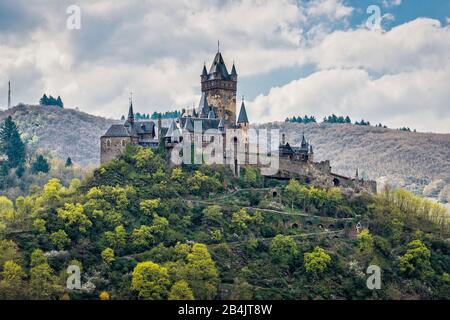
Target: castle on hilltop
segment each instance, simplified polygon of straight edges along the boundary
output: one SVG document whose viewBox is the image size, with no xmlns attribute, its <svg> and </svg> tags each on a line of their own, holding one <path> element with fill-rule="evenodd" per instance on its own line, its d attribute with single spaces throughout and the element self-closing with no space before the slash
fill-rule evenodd
<svg viewBox="0 0 450 320">
<path fill-rule="evenodd" d="M 138 145 L 151 148 L 158 148 L 162 143 L 169 152 L 175 151 L 179 152 L 182 145 L 191 147 L 195 143 L 203 147 L 213 144 L 221 147 L 213 152 L 220 163 L 230 165 L 234 174 L 239 177 L 241 167 L 247 165 L 261 169 L 265 167 L 258 162 L 252 163 L 248 161 L 252 156 L 254 151 L 245 103 L 242 98 L 238 116 L 236 111 L 237 99 L 236 99 L 238 76 L 234 62 L 230 73 L 219 50 L 215 56 L 209 71 L 204 64 L 201 76 L 201 97 L 197 108 L 183 109 L 180 118 L 170 120 L 169 126 L 163 126 L 160 115 L 156 123 L 150 120 L 142 121 L 136 121 L 131 98 L 129 108 L 128 115 L 123 124 L 113 124 L 101 138 L 101 164 L 119 157 L 128 145 Z M 277 168 L 276 173 L 270 174 L 270 178 L 283 179 L 298 179 L 305 183 L 325 187 L 339 186 L 376 191 L 376 183 L 372 181 L 365 181 L 359 178 L 357 172 L 355 178 L 350 178 L 332 173 L 329 161 L 315 162 L 313 148 L 303 134 L 300 146 L 291 146 L 283 133 L 277 152 Z"/>
</svg>

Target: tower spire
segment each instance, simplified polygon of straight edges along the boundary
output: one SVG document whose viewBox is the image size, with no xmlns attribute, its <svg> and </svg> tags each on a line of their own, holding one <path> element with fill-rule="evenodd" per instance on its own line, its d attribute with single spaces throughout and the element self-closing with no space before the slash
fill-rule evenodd
<svg viewBox="0 0 450 320">
<path fill-rule="evenodd" d="M 11 107 L 11 88 L 10 81 L 8 81 L 8 106 L 7 106 L 9 110 Z"/>
<path fill-rule="evenodd" d="M 218 40 L 217 43 L 218 47 L 218 51 L 217 51 L 219 54 L 220 50 L 220 40 Z"/>
<path fill-rule="evenodd" d="M 128 121 L 132 126 L 134 123 L 134 114 L 133 107 L 132 96 L 132 92 L 130 92 L 130 99 L 129 97 L 130 103 L 128 117 Z"/>
</svg>

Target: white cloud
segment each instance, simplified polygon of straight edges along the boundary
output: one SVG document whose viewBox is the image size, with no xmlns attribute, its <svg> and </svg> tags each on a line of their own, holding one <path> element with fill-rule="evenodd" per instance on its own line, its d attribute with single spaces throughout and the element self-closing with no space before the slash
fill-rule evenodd
<svg viewBox="0 0 450 320">
<path fill-rule="evenodd" d="M 0 29 L 0 90 L 5 91 L 8 79 L 13 80 L 13 102 L 36 102 L 42 93 L 61 94 L 66 105 L 93 113 L 117 118 L 126 111 L 129 91 L 134 91 L 136 111 L 143 112 L 162 111 L 183 108 L 197 102 L 199 94 L 199 76 L 203 62 L 210 63 L 215 50 L 215 42 L 219 39 L 228 66 L 235 60 L 240 78 L 262 75 L 284 68 L 313 65 L 318 69 L 312 75 L 272 89 L 268 95 L 257 97 L 249 106 L 251 121 L 268 121 L 305 113 L 321 116 L 330 113 L 350 114 L 354 119 L 364 117 L 371 121 L 382 121 L 391 126 L 409 126 L 422 129 L 447 131 L 450 116 L 446 111 L 450 100 L 445 85 L 449 83 L 450 26 L 442 26 L 435 20 L 422 18 L 397 26 L 386 32 L 371 31 L 364 28 L 350 29 L 345 27 L 354 10 L 341 0 L 302 1 L 282 0 L 203 1 L 199 0 L 150 1 L 130 0 L 126 2 L 113 2 L 104 0 L 82 3 L 82 30 L 78 32 L 68 31 L 65 27 L 65 5 L 71 1 L 65 0 L 60 2 L 46 1 L 47 10 L 40 26 L 20 34 L 4 34 Z M 400 5 L 401 1 L 389 0 L 386 5 Z M 393 19 L 388 14 L 384 20 Z"/>
<path fill-rule="evenodd" d="M 334 68 L 363 68 L 378 72 L 386 72 L 391 73 L 424 68 L 441 69 L 443 63 L 448 63 L 450 48 L 450 29 L 446 27 L 441 27 L 440 22 L 436 20 L 420 18 L 393 28 L 387 32 L 372 31 L 363 28 L 355 30 L 333 32 L 325 37 L 321 42 L 311 48 L 308 53 L 309 60 L 315 62 L 321 69 Z"/>
<path fill-rule="evenodd" d="M 351 7 L 345 5 L 343 1 L 339 0 L 318 0 L 316 1 L 312 1 L 308 3 L 306 11 L 308 16 L 311 15 L 316 17 L 325 16 L 331 20 L 337 20 L 349 17 L 352 13 L 354 9 Z"/>
<path fill-rule="evenodd" d="M 371 78 L 367 72 L 361 69 L 338 69 L 319 71 L 305 78 L 293 81 L 284 86 L 271 89 L 267 96 L 260 95 L 252 102 L 248 104 L 248 111 L 250 119 L 257 119 L 261 122 L 280 120 L 281 122 L 285 117 L 304 114 L 315 115 L 321 118 L 332 113 L 343 115 L 348 115 L 355 120 L 363 118 L 377 123 L 381 122 L 391 127 L 399 127 L 408 126 L 425 131 L 430 130 L 434 131 L 447 132 L 450 116 L 450 110 L 447 105 L 450 100 L 450 93 L 447 89 L 450 78 L 450 65 L 439 71 L 420 70 L 392 75 L 386 75 L 376 79 Z"/>
<path fill-rule="evenodd" d="M 390 7 L 397 6 L 401 5 L 402 1 L 403 0 L 383 0 L 383 2 L 382 2 L 384 7 Z"/>
</svg>

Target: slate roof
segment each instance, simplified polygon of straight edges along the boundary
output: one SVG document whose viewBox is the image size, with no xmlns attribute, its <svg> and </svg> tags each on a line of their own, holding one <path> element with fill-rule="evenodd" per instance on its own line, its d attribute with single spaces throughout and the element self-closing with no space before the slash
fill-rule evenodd
<svg viewBox="0 0 450 320">
<path fill-rule="evenodd" d="M 241 106 L 241 107 L 237 123 L 249 123 L 247 115 L 245 105 L 243 100 Z"/>
<path fill-rule="evenodd" d="M 130 134 L 127 128 L 122 124 L 113 124 L 106 132 L 103 136 L 104 137 L 129 137 L 130 135 Z"/>
<path fill-rule="evenodd" d="M 217 53 L 212 63 L 208 76 L 208 80 L 231 80 L 230 74 L 229 74 L 222 56 L 220 52 L 217 52 Z"/>
<path fill-rule="evenodd" d="M 202 118 L 183 117 L 183 118 L 178 119 L 180 120 L 181 127 L 185 128 L 186 127 L 185 123 L 187 122 L 185 121 L 192 121 L 192 130 L 189 130 L 189 132 L 193 132 L 195 127 L 195 122 L 201 122 L 202 126 L 202 133 L 205 133 L 206 130 L 213 129 L 218 129 L 220 121 L 220 119 L 214 118 L 216 119 Z"/>
<path fill-rule="evenodd" d="M 202 94 L 199 104 L 198 109 L 198 113 L 200 117 L 207 117 L 210 110 L 210 107 L 207 101 L 207 98 L 205 93 L 203 91 Z"/>
</svg>

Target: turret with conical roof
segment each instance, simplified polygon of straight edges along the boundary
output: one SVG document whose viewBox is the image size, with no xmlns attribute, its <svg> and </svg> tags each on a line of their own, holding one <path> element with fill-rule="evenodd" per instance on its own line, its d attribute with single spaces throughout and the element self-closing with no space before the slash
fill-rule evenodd
<svg viewBox="0 0 450 320">
<path fill-rule="evenodd" d="M 247 124 L 249 123 L 247 114 L 244 101 L 242 101 L 239 116 L 237 122 L 237 124 Z"/>
</svg>

